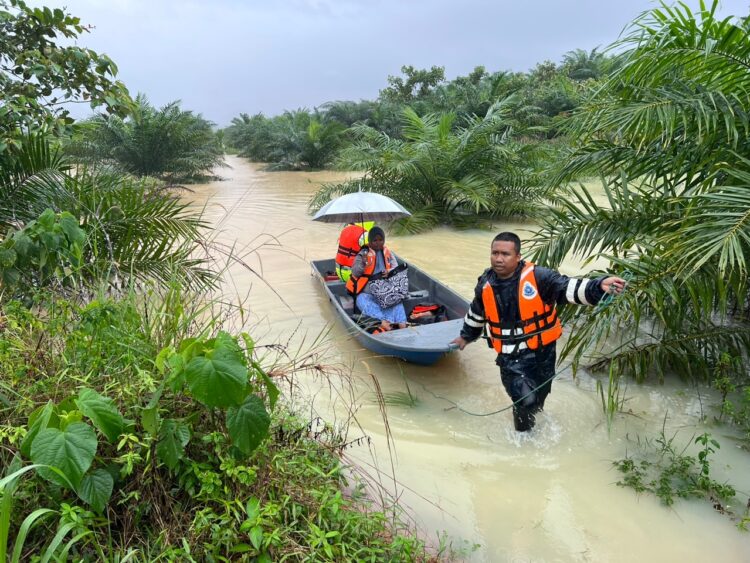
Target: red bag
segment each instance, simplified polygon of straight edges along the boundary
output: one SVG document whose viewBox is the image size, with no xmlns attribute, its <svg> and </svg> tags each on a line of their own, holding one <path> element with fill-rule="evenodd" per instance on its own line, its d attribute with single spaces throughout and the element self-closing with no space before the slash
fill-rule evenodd
<svg viewBox="0 0 750 563">
<path fill-rule="evenodd" d="M 447 316 L 445 308 L 443 305 L 432 303 L 421 303 L 414 306 L 408 317 L 408 322 L 415 324 L 430 324 L 447 320 Z"/>
</svg>

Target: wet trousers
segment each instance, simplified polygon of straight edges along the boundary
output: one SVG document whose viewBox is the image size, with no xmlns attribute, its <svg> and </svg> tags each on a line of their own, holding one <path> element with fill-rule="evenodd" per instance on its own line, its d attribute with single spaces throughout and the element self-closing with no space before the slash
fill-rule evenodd
<svg viewBox="0 0 750 563">
<path fill-rule="evenodd" d="M 496 362 L 500 369 L 503 386 L 513 402 L 523 407 L 532 414 L 542 409 L 546 399 L 551 390 L 552 378 L 555 374 L 556 354 L 556 342 L 535 351 L 527 349 L 515 354 L 498 354 Z"/>
</svg>

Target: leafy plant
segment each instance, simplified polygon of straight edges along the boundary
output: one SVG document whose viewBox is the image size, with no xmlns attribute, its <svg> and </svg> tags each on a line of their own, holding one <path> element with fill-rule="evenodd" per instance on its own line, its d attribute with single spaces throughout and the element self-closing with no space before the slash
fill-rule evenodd
<svg viewBox="0 0 750 563">
<path fill-rule="evenodd" d="M 340 122 L 333 120 L 323 120 L 320 114 L 301 109 L 294 111 L 286 111 L 282 115 L 268 119 L 260 113 L 251 117 L 246 114 L 232 120 L 232 125 L 225 131 L 232 145 L 240 150 L 240 155 L 257 161 L 271 163 L 270 168 L 275 170 L 290 169 L 318 169 L 330 164 L 340 146 L 344 127 Z"/>
<path fill-rule="evenodd" d="M 75 40 L 90 29 L 63 9 L 52 9 L 45 7 L 30 7 L 21 0 L 0 0 L 0 108 L 0 159 L 7 148 L 16 144 L 22 132 L 43 130 L 60 134 L 68 129 L 72 121 L 64 102 L 87 101 L 94 107 L 104 106 L 109 112 L 124 114 L 129 110 L 131 101 L 125 86 L 115 79 L 117 68 L 113 61 L 106 56 L 78 45 Z M 63 38 L 64 46 L 59 43 L 58 38 Z"/>
<path fill-rule="evenodd" d="M 88 282 L 122 282 L 123 278 L 141 280 L 156 279 L 166 284 L 176 278 L 189 287 L 206 288 L 214 285 L 216 276 L 205 267 L 202 256 L 204 223 L 198 213 L 189 208 L 189 203 L 162 189 L 152 181 L 141 181 L 115 173 L 80 169 L 74 174 L 69 174 L 69 166 L 50 145 L 49 140 L 39 136 L 30 136 L 5 157 L 13 162 L 10 170 L 0 169 L 0 226 L 17 230 L 45 213 L 45 209 L 65 210 L 76 218 L 76 224 L 86 235 L 79 274 Z M 69 218 L 61 223 L 68 235 L 78 237 Z"/>
<path fill-rule="evenodd" d="M 711 477 L 710 456 L 720 448 L 719 443 L 706 433 L 696 437 L 693 443 L 700 446 L 697 456 L 685 455 L 689 442 L 679 453 L 674 446 L 675 435 L 668 440 L 663 432 L 656 440 L 652 451 L 638 461 L 630 456 L 612 463 L 623 475 L 622 480 L 617 482 L 619 486 L 633 488 L 637 493 L 648 492 L 658 496 L 665 505 L 672 506 L 676 498 L 688 499 L 692 498 L 703 499 L 711 502 L 715 510 L 736 519 L 735 513 L 725 503 L 731 502 L 737 493 L 731 485 L 718 482 Z"/>
<path fill-rule="evenodd" d="M 110 399 L 103 397 L 92 389 L 82 388 L 78 396 L 54 405 L 51 401 L 38 409 L 29 417 L 28 431 L 20 447 L 20 451 L 39 467 L 37 471 L 43 478 L 62 487 L 71 489 L 97 512 L 102 512 L 113 491 L 114 479 L 111 473 L 103 468 L 91 469 L 97 452 L 98 439 L 95 428 L 111 443 L 115 443 L 121 434 L 125 432 L 132 426 L 132 422 L 123 417 Z M 82 420 L 89 419 L 93 427 Z"/>
<path fill-rule="evenodd" d="M 692 11 L 686 4 L 664 5 L 641 16 L 616 46 L 622 50 L 622 66 L 579 109 L 566 125 L 569 136 L 577 140 L 571 152 L 562 159 L 554 183 L 565 187 L 538 233 L 534 260 L 555 266 L 568 254 L 605 257 L 614 271 L 632 270 L 634 277 L 625 296 L 602 311 L 567 311 L 568 319 L 577 323 L 562 355 L 572 354 L 575 363 L 593 351 L 595 368 L 614 363 L 617 372 L 632 374 L 639 380 L 673 371 L 687 377 L 710 378 L 723 353 L 745 358 L 750 342 L 750 327 L 747 322 L 748 287 L 747 264 L 750 251 L 750 144 L 747 136 L 750 82 L 746 62 L 750 57 L 750 37 L 746 22 L 733 17 L 718 19 L 716 0 Z M 569 183 L 586 174 L 601 177 L 607 201 L 599 206 L 587 188 Z M 604 353 L 602 343 L 616 333 L 620 345 Z"/>
<path fill-rule="evenodd" d="M 213 124 L 202 117 L 181 109 L 179 101 L 172 102 L 159 109 L 152 107 L 143 94 L 138 94 L 132 114 L 126 120 L 116 116 L 98 115 L 82 125 L 71 143 L 65 149 L 78 160 L 90 165 L 111 164 L 128 173 L 138 176 L 152 176 L 174 182 L 199 179 L 212 172 L 215 167 L 223 166 L 223 147 L 212 129 Z"/>
<path fill-rule="evenodd" d="M 541 152 L 536 143 L 521 140 L 524 132 L 512 115 L 517 99 L 510 97 L 492 106 L 484 118 L 470 118 L 466 125 L 454 131 L 456 116 L 452 114 L 418 116 L 411 108 L 404 109 L 402 119 L 404 140 L 394 139 L 363 124 L 352 128 L 356 142 L 340 153 L 341 166 L 366 171 L 362 179 L 324 186 L 314 196 L 310 206 L 317 209 L 337 195 L 364 189 L 393 197 L 412 212 L 412 216 L 398 222 L 398 228 L 410 232 L 424 231 L 442 223 L 464 226 L 476 226 L 477 219 L 533 215 L 542 197 L 540 174 Z"/>
<path fill-rule="evenodd" d="M 183 341 L 177 349 L 164 348 L 157 359 L 157 368 L 169 373 L 166 382 L 174 392 L 188 390 L 192 397 L 210 409 L 218 408 L 225 409 L 226 427 L 234 445 L 241 454 L 249 455 L 268 434 L 270 419 L 263 400 L 253 393 L 263 387 L 267 393 L 270 409 L 274 407 L 279 394 L 278 390 L 259 365 L 251 358 L 254 344 L 248 335 L 243 336 L 247 347 L 243 352 L 235 338 L 221 330 L 215 338 L 192 338 Z M 149 427 L 159 426 L 159 440 L 156 454 L 173 470 L 184 456 L 185 449 L 190 439 L 190 427 L 182 421 L 166 418 L 159 423 L 157 406 L 163 387 L 157 392 L 143 413 Z"/>
<path fill-rule="evenodd" d="M 19 230 L 11 232 L 0 244 L 0 288 L 4 289 L 12 295 L 23 295 L 27 296 L 41 288 L 53 285 L 65 286 L 74 281 L 83 263 L 83 248 L 86 238 L 75 217 L 67 212 L 55 214 L 51 209 L 47 209 L 38 218 Z"/>
</svg>

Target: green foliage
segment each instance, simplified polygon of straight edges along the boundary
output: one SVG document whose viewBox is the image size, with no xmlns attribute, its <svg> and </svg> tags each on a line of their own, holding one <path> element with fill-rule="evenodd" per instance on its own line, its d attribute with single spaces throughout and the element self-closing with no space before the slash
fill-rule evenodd
<svg viewBox="0 0 750 563">
<path fill-rule="evenodd" d="M 125 419 L 119 412 L 111 399 L 102 396 L 92 389 L 84 388 L 80 390 L 76 403 L 83 416 L 89 418 L 97 429 L 111 442 L 115 442 L 118 438 L 132 422 Z"/>
<path fill-rule="evenodd" d="M 124 114 L 130 109 L 131 101 L 125 86 L 115 79 L 118 69 L 108 57 L 77 45 L 75 40 L 90 29 L 63 9 L 33 8 L 20 0 L 0 0 L 0 156 L 10 146 L 17 145 L 21 131 L 46 130 L 60 135 L 67 131 L 72 121 L 67 110 L 61 103 L 87 100 L 93 108 L 103 106 L 111 113 Z M 66 46 L 59 44 L 60 39 Z"/>
<path fill-rule="evenodd" d="M 27 297 L 38 289 L 55 285 L 63 287 L 75 281 L 76 275 L 83 264 L 83 247 L 86 237 L 74 216 L 67 212 L 55 213 L 50 209 L 46 209 L 37 220 L 32 221 L 19 230 L 11 230 L 7 237 L 0 243 L 0 289 L 12 295 L 22 295 Z"/>
<path fill-rule="evenodd" d="M 407 103 L 427 97 L 436 86 L 445 80 L 444 67 L 433 66 L 430 70 L 416 69 L 410 65 L 401 66 L 401 71 L 405 76 L 404 78 L 400 77 L 388 76 L 387 81 L 389 86 L 380 92 L 380 97 L 387 101 L 409 104 Z"/>
<path fill-rule="evenodd" d="M 249 117 L 246 113 L 234 119 L 231 126 L 225 130 L 227 138 L 232 146 L 240 150 L 240 155 L 255 161 L 273 163 L 272 169 L 314 169 L 323 168 L 331 162 L 340 145 L 343 129 L 343 125 L 337 121 L 328 120 L 324 122 L 318 112 L 312 113 L 305 110 L 286 111 L 283 115 L 269 119 L 260 114 Z"/>
<path fill-rule="evenodd" d="M 172 470 L 176 469 L 180 460 L 184 458 L 185 448 L 189 442 L 190 438 L 190 429 L 188 425 L 172 419 L 164 419 L 160 426 L 158 433 L 158 439 L 156 452 L 160 460 L 166 464 Z"/>
<path fill-rule="evenodd" d="M 261 398 L 255 395 L 248 395 L 242 404 L 237 407 L 230 407 L 227 411 L 226 421 L 228 433 L 232 439 L 232 443 L 244 454 L 249 454 L 256 449 L 267 435 L 271 420 Z"/>
<path fill-rule="evenodd" d="M 17 487 L 0 492 L 0 540 L 10 538 L 7 550 L 15 549 L 25 557 L 137 561 L 257 558 L 261 560 L 428 560 L 424 542 L 363 500 L 359 486 L 347 484 L 337 453 L 345 443 L 341 435 L 331 429 L 322 435 L 278 406 L 277 374 L 266 373 L 255 356 L 255 344 L 247 333 L 235 338 L 223 331 L 206 337 L 213 322 L 197 298 L 175 284 L 171 291 L 149 295 L 126 294 L 121 301 L 100 299 L 83 308 L 53 296 L 32 311 L 15 302 L 4 302 L 0 322 L 0 385 L 10 390 L 0 450 L 0 462 L 8 466 L 14 452 L 34 463 L 10 472 Z M 192 360 L 210 360 L 216 372 L 243 370 L 245 383 L 236 407 L 206 407 L 190 389 L 187 373 Z M 223 391 L 200 386 L 199 397 L 208 404 L 223 404 L 227 398 Z M 343 494 L 344 490 L 357 490 L 354 498 Z M 23 473 L 37 478 L 18 479 Z"/>
<path fill-rule="evenodd" d="M 278 391 L 270 379 L 264 376 L 262 368 L 248 356 L 252 353 L 252 340 L 246 335 L 244 339 L 249 345 L 246 352 L 241 349 L 237 340 L 221 330 L 216 337 L 207 339 L 193 338 L 183 341 L 176 351 L 168 348 L 161 352 L 156 365 L 169 372 L 167 383 L 174 391 L 180 391 L 186 383 L 192 396 L 208 408 L 226 408 L 226 427 L 234 445 L 242 454 L 249 455 L 267 437 L 270 419 L 262 399 L 252 392 L 263 386 L 271 397 L 277 396 Z M 190 427 L 175 420 L 165 419 L 161 425 L 157 452 L 162 460 L 173 470 L 183 455 L 190 436 Z M 149 404 L 149 411 L 155 406 Z"/>
<path fill-rule="evenodd" d="M 123 119 L 117 116 L 98 115 L 83 125 L 66 150 L 79 161 L 92 165 L 113 164 L 123 171 L 139 176 L 151 176 L 174 182 L 199 179 L 211 174 L 214 168 L 224 165 L 222 144 L 212 129 L 213 125 L 201 116 L 180 109 L 179 101 L 172 102 L 159 109 L 152 107 L 142 93 L 136 100 L 136 107 L 129 118 Z"/>
<path fill-rule="evenodd" d="M 184 374 L 178 371 L 172 376 L 177 379 L 184 377 L 193 396 L 208 407 L 227 407 L 239 405 L 244 397 L 246 387 L 248 383 L 248 371 L 244 361 L 242 352 L 237 343 L 229 334 L 222 332 L 216 338 L 205 341 L 201 347 L 200 353 L 195 353 L 198 342 L 191 342 L 190 353 L 185 355 L 192 356 L 184 369 Z"/>
<path fill-rule="evenodd" d="M 410 232 L 424 231 L 440 223 L 448 223 L 457 226 L 476 226 L 478 216 L 488 218 L 533 215 L 543 195 L 540 185 L 542 166 L 541 152 L 535 143 L 522 140 L 520 126 L 512 117 L 517 99 L 510 98 L 493 106 L 484 118 L 475 118 L 454 132 L 455 114 L 418 116 L 411 108 L 403 112 L 404 141 L 393 139 L 367 126 L 353 127 L 357 142 L 341 154 L 341 166 L 365 170 L 364 179 L 325 186 L 314 196 L 311 206 L 317 209 L 337 195 L 364 189 L 393 197 L 412 212 L 412 216 L 397 223 L 400 229 Z"/>
<path fill-rule="evenodd" d="M 46 508 L 42 508 L 32 511 L 21 523 L 18 529 L 13 546 L 13 550 L 8 559 L 9 535 L 12 515 L 14 504 L 14 494 L 21 476 L 35 467 L 29 466 L 20 469 L 21 461 L 16 455 L 7 468 L 7 473 L 0 481 L 0 529 L 0 561 L 14 563 L 20 563 L 26 539 L 33 527 L 39 524 L 46 518 L 56 512 Z"/>
<path fill-rule="evenodd" d="M 521 136 L 531 139 L 545 139 L 561 135 L 556 121 L 577 107 L 588 92 L 597 88 L 599 77 L 605 77 L 616 70 L 619 58 L 605 56 L 595 50 L 590 53 L 570 52 L 561 66 L 546 62 L 530 73 L 500 71 L 491 73 L 479 65 L 470 74 L 446 81 L 443 67 L 419 70 L 411 66 L 402 67 L 403 76 L 389 76 L 387 85 L 376 100 L 332 101 L 323 104 L 312 113 L 305 110 L 287 111 L 282 115 L 268 118 L 259 113 L 253 116 L 241 113 L 224 132 L 228 145 L 239 150 L 239 154 L 255 161 L 273 163 L 272 169 L 294 169 L 319 168 L 333 164 L 337 152 L 361 141 L 361 127 L 366 126 L 392 140 L 404 140 L 408 135 L 403 115 L 408 108 L 423 119 L 433 114 L 453 114 L 452 130 L 456 132 L 464 125 L 478 118 L 484 118 L 494 106 L 512 95 L 517 99 L 509 112 Z M 347 155 L 339 165 L 348 166 Z M 352 128 L 347 132 L 342 132 L 342 128 Z"/>
<path fill-rule="evenodd" d="M 201 257 L 205 224 L 190 205 L 152 182 L 136 180 L 117 174 L 80 169 L 74 174 L 68 173 L 68 167 L 46 140 L 38 135 L 25 138 L 20 147 L 0 156 L 12 165 L 8 171 L 0 167 L 0 227 L 17 228 L 42 216 L 50 216 L 44 209 L 65 210 L 74 218 L 62 214 L 58 226 L 50 226 L 54 235 L 38 233 L 43 242 L 49 240 L 68 263 L 74 258 L 82 260 L 81 269 L 77 273 L 88 282 L 110 281 L 114 278 L 131 277 L 141 280 L 156 279 L 166 283 L 175 278 L 190 287 L 211 287 L 217 275 L 205 269 Z M 81 259 L 75 251 L 82 242 L 78 227 L 85 233 L 86 239 Z M 36 275 L 33 263 L 24 268 L 24 276 Z M 30 260 L 41 260 L 43 256 L 35 257 L 36 247 L 31 247 Z M 35 229 L 47 229 L 48 219 L 44 219 Z M 48 268 L 56 265 L 54 260 L 47 260 Z M 26 281 L 29 288 L 36 285 L 30 281 Z M 6 246 L 14 244 L 6 240 L 2 245 Z"/>
<path fill-rule="evenodd" d="M 55 428 L 43 428 L 36 436 L 31 446 L 31 459 L 35 464 L 46 465 L 58 468 L 63 472 L 65 479 L 61 479 L 59 475 L 44 468 L 38 470 L 40 475 L 62 486 L 71 485 L 75 488 L 79 486 L 84 475 L 92 464 L 96 450 L 97 442 L 96 434 L 91 426 L 82 422 L 75 422 L 61 429 Z"/>
<path fill-rule="evenodd" d="M 586 51 L 582 49 L 577 49 L 568 52 L 564 55 L 561 67 L 561 71 L 574 80 L 582 80 L 597 79 L 614 73 L 621 67 L 624 61 L 623 57 L 614 55 L 607 55 L 599 50 L 597 47 L 590 51 Z"/>
<path fill-rule="evenodd" d="M 726 416 L 728 420 L 739 426 L 744 430 L 746 439 L 750 441 L 750 382 L 747 377 L 747 373 L 743 368 L 743 358 L 739 356 L 733 356 L 725 352 L 720 357 L 714 369 L 713 378 L 713 386 L 721 392 L 722 397 L 720 418 Z"/>
<path fill-rule="evenodd" d="M 638 493 L 648 492 L 658 496 L 666 506 L 672 506 L 677 498 L 687 499 L 694 498 L 709 501 L 715 510 L 737 520 L 736 514 L 725 503 L 731 502 L 737 493 L 731 485 L 719 483 L 711 477 L 711 462 L 710 457 L 721 445 L 706 432 L 693 440 L 700 448 L 696 456 L 685 455 L 689 442 L 680 453 L 675 448 L 674 442 L 676 435 L 669 439 L 662 433 L 653 444 L 646 442 L 650 448 L 642 459 L 636 460 L 630 456 L 612 463 L 623 475 L 623 479 L 616 484 L 620 486 L 633 488 Z"/>
<path fill-rule="evenodd" d="M 746 62 L 750 57 L 750 37 L 745 23 L 732 17 L 721 20 L 716 17 L 717 1 L 693 13 L 686 5 L 663 6 L 640 17 L 618 46 L 624 49 L 621 66 L 566 125 L 569 136 L 578 141 L 573 152 L 562 160 L 554 183 L 564 184 L 582 175 L 601 175 L 607 198 L 605 206 L 597 205 L 586 187 L 565 189 L 539 232 L 534 260 L 554 266 L 567 254 L 586 256 L 594 253 L 609 259 L 613 271 L 631 270 L 635 275 L 624 298 L 595 315 L 581 310 L 565 314 L 579 321 L 563 353 L 573 353 L 576 362 L 593 349 L 598 353 L 596 368 L 614 361 L 617 372 L 635 375 L 639 379 L 674 371 L 688 377 L 710 378 L 723 353 L 746 359 L 750 340 L 750 326 L 747 321 L 748 287 L 747 264 L 750 251 L 750 146 L 747 136 L 750 83 Z M 598 354 L 605 339 L 617 333 L 621 345 L 606 354 Z M 738 377 L 748 377 L 741 364 L 735 366 Z"/>
</svg>

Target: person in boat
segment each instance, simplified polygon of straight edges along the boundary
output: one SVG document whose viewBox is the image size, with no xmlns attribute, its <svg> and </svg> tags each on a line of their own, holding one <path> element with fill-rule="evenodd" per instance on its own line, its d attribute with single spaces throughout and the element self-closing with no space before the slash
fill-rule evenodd
<svg viewBox="0 0 750 563">
<path fill-rule="evenodd" d="M 369 240 L 367 245 L 357 254 L 351 269 L 351 275 L 346 285 L 347 290 L 355 297 L 356 306 L 363 315 L 377 319 L 381 321 L 380 330 L 387 331 L 395 327 L 404 329 L 407 325 L 406 313 L 402 301 L 386 309 L 380 306 L 369 290 L 368 286 L 371 278 L 387 276 L 389 272 L 398 267 L 398 263 L 395 257 L 385 245 L 385 234 L 382 228 L 375 226 L 370 229 L 368 236 Z"/>
<path fill-rule="evenodd" d="M 374 226 L 374 222 L 361 222 L 359 223 L 350 223 L 343 228 L 339 236 L 337 253 L 335 259 L 335 270 L 337 275 L 341 281 L 346 282 L 349 280 L 352 266 L 357 255 L 363 247 L 367 245 L 368 241 L 368 232 Z"/>
<path fill-rule="evenodd" d="M 595 305 L 607 294 L 619 294 L 625 289 L 626 281 L 618 276 L 604 276 L 594 279 L 572 278 L 524 260 L 521 255 L 521 241 L 515 233 L 504 232 L 495 236 L 491 246 L 490 267 L 478 278 L 474 298 L 466 315 L 460 334 L 453 342 L 462 350 L 469 343 L 479 338 L 486 326 L 488 343 L 497 353 L 496 362 L 500 369 L 503 386 L 513 402 L 513 420 L 516 431 L 529 431 L 535 426 L 535 414 L 541 410 L 550 391 L 555 372 L 556 354 L 556 342 L 563 330 L 554 305 L 566 303 L 582 305 Z"/>
</svg>

